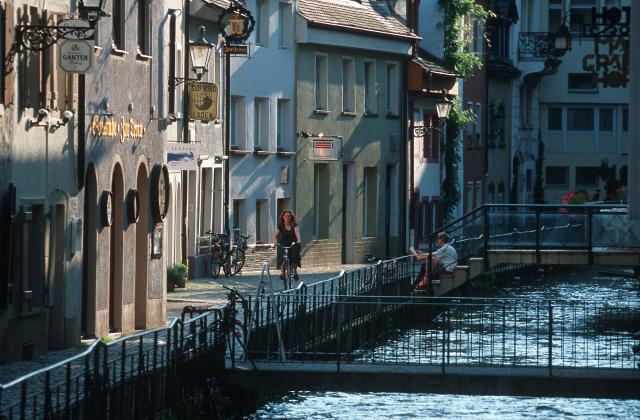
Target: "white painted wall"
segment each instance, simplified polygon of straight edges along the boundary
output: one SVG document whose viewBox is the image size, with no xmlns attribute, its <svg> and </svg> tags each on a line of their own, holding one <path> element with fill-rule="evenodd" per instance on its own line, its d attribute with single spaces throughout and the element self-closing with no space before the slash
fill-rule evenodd
<svg viewBox="0 0 640 420">
<path fill-rule="evenodd" d="M 419 46 L 438 58 L 443 58 L 444 36 L 444 17 L 438 0 L 422 0 L 419 6 L 419 22 L 418 26 L 419 34 L 422 38 L 419 44 Z"/>
<path fill-rule="evenodd" d="M 249 39 L 251 56 L 249 58 L 239 57 L 231 57 L 231 96 L 243 96 L 245 109 L 245 148 L 253 151 L 254 137 L 254 98 L 265 98 L 269 100 L 269 136 L 268 154 L 232 154 L 230 158 L 230 220 L 233 221 L 233 199 L 245 199 L 244 212 L 246 216 L 246 231 L 256 239 L 256 200 L 268 200 L 269 216 L 269 238 L 274 233 L 276 224 L 276 190 L 280 198 L 292 198 L 295 172 L 294 157 L 276 154 L 277 128 L 277 102 L 279 98 L 289 99 L 288 113 L 287 150 L 295 150 L 295 60 L 295 0 L 291 1 L 291 13 L 288 17 L 290 25 L 288 48 L 278 47 L 279 15 L 280 0 L 266 0 L 269 5 L 269 29 L 268 46 L 257 46 L 255 30 Z M 281 170 L 283 166 L 288 166 L 289 179 L 287 184 L 281 184 Z M 249 0 L 246 5 L 256 17 L 256 0 Z"/>
</svg>

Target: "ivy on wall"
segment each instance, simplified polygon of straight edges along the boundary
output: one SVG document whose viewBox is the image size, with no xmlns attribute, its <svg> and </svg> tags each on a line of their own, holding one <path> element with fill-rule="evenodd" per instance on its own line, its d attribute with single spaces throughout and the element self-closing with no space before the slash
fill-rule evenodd
<svg viewBox="0 0 640 420">
<path fill-rule="evenodd" d="M 482 68 L 483 64 L 482 58 L 475 53 L 468 50 L 473 35 L 472 31 L 473 27 L 469 22 L 480 22 L 483 26 L 492 14 L 481 5 L 472 0 L 438 0 L 444 16 L 444 59 L 448 66 L 453 69 L 463 78 L 467 77 L 476 69 Z M 441 198 L 442 214 L 446 220 L 450 220 L 460 199 L 460 186 L 458 182 L 458 167 L 461 160 L 459 140 L 459 134 L 468 123 L 475 120 L 475 115 L 471 109 L 463 110 L 460 98 L 456 98 L 452 107 L 447 124 L 447 134 L 444 146 L 444 177 Z M 464 16 L 469 16 L 469 20 L 465 22 Z"/>
</svg>

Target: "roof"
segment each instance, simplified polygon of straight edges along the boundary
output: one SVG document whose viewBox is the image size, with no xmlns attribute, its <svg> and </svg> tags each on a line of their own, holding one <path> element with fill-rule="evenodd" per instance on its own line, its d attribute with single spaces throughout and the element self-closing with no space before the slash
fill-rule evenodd
<svg viewBox="0 0 640 420">
<path fill-rule="evenodd" d="M 395 17 L 386 5 L 386 1 L 374 0 L 298 0 L 298 13 L 311 24 L 321 26 L 328 26 L 341 29 L 371 33 L 387 37 L 419 39 L 408 27 Z"/>
<path fill-rule="evenodd" d="M 454 71 L 451 70 L 446 67 L 444 61 L 434 56 L 426 51 L 422 49 L 418 49 L 417 54 L 412 59 L 413 61 L 427 72 L 445 75 L 445 76 L 458 77 L 458 74 Z"/>
<path fill-rule="evenodd" d="M 229 8 L 231 2 L 229 1 L 231 0 L 202 0 L 206 3 L 214 5 L 219 7 L 225 9 Z"/>
</svg>

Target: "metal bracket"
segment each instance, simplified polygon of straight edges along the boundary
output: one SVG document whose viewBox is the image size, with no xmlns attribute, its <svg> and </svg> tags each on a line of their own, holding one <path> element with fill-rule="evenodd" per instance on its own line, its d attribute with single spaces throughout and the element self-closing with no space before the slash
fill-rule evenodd
<svg viewBox="0 0 640 420">
<path fill-rule="evenodd" d="M 202 80 L 198 78 L 192 78 L 170 77 L 169 76 L 168 81 L 170 88 L 175 89 L 181 84 L 189 85 L 198 82 Z"/>
<path fill-rule="evenodd" d="M 52 26 L 33 25 L 16 25 L 16 36 L 17 52 L 21 52 L 25 50 L 36 51 L 36 52 L 45 50 L 50 47 L 58 41 L 65 38 L 83 40 L 91 38 L 94 34 L 95 28 L 91 27 Z"/>
</svg>

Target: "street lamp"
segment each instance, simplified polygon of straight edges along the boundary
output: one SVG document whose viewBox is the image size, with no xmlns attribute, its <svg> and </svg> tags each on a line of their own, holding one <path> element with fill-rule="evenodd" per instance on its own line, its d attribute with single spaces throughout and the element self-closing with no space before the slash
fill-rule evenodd
<svg viewBox="0 0 640 420">
<path fill-rule="evenodd" d="M 79 0 L 78 9 L 80 17 L 94 23 L 98 21 L 102 16 L 110 16 L 110 14 L 104 11 L 103 7 L 106 0 Z"/>
<path fill-rule="evenodd" d="M 564 23 L 553 36 L 553 43 L 554 51 L 556 55 L 561 56 L 565 54 L 566 52 L 571 50 L 571 34 L 567 26 Z"/>
<path fill-rule="evenodd" d="M 192 66 L 192 70 L 195 74 L 197 78 L 189 78 L 169 77 L 169 85 L 174 89 L 179 85 L 183 83 L 188 85 L 201 80 L 202 77 L 208 70 L 209 63 L 214 46 L 214 44 L 208 42 L 204 37 L 206 30 L 204 26 L 201 26 L 198 31 L 198 39 L 194 41 L 189 41 L 189 48 Z"/>
<path fill-rule="evenodd" d="M 452 105 L 452 103 L 445 98 L 443 101 L 440 101 L 436 103 L 436 110 L 438 118 L 442 120 L 448 118 Z"/>
</svg>

